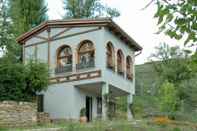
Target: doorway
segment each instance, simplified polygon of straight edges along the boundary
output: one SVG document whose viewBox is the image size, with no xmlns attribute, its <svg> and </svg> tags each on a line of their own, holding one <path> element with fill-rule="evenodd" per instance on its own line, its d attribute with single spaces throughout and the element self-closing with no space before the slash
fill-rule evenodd
<svg viewBox="0 0 197 131">
<path fill-rule="evenodd" d="M 92 97 L 86 96 L 86 115 L 88 122 L 91 121 L 92 121 Z"/>
</svg>

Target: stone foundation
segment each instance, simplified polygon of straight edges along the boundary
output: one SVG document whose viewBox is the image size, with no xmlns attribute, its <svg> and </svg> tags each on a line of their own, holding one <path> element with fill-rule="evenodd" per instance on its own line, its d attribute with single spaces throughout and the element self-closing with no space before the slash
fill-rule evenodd
<svg viewBox="0 0 197 131">
<path fill-rule="evenodd" d="M 42 112 L 38 112 L 37 115 L 37 123 L 42 124 L 46 124 L 51 122 L 50 118 L 48 113 Z"/>
<path fill-rule="evenodd" d="M 37 122 L 37 105 L 35 103 L 23 102 L 5 101 L 1 102 L 0 103 L 0 127 L 19 127 L 32 126 L 36 124 Z"/>
</svg>

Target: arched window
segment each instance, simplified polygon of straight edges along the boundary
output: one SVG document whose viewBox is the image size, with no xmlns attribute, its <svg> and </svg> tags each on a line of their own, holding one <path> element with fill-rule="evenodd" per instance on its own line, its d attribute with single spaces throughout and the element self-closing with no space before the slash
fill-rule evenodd
<svg viewBox="0 0 197 131">
<path fill-rule="evenodd" d="M 68 46 L 64 46 L 60 47 L 60 48 L 57 55 L 57 62 L 58 66 L 65 66 L 69 64 L 72 64 L 72 51 L 70 47 Z"/>
<path fill-rule="evenodd" d="M 56 71 L 56 73 L 60 73 L 65 72 L 72 71 L 72 51 L 70 47 L 66 45 L 65 45 L 61 47 L 60 47 L 57 52 L 57 65 L 55 73 Z"/>
<path fill-rule="evenodd" d="M 119 74 L 124 75 L 124 56 L 121 50 L 118 50 L 117 55 L 117 70 Z"/>
<path fill-rule="evenodd" d="M 107 53 L 106 51 L 107 59 L 107 67 L 114 70 L 115 68 L 114 69 L 115 65 L 114 57 L 115 59 L 114 54 L 115 56 L 114 52 L 114 48 L 112 44 L 113 43 L 108 43 L 107 46 Z"/>
<path fill-rule="evenodd" d="M 88 40 L 84 40 L 86 41 L 83 41 L 80 45 L 78 49 L 78 65 L 77 67 L 78 69 L 83 68 L 93 67 L 94 65 L 94 57 L 95 53 L 94 46 L 92 42 Z"/>
<path fill-rule="evenodd" d="M 133 76 L 133 64 L 132 60 L 130 56 L 127 56 L 126 61 L 126 66 L 127 78 L 132 80 Z"/>
</svg>

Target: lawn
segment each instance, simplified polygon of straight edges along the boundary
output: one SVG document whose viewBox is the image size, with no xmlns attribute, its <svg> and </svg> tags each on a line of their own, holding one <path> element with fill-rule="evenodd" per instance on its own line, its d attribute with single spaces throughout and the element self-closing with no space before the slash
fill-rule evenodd
<svg viewBox="0 0 197 131">
<path fill-rule="evenodd" d="M 172 124 L 161 125 L 153 124 L 147 124 L 151 122 L 139 120 L 137 121 L 130 121 L 132 122 L 124 121 L 98 121 L 90 123 L 84 124 L 82 124 L 74 122 L 61 123 L 55 124 L 51 124 L 39 126 L 32 127 L 27 129 L 28 128 L 14 129 L 0 129 L 0 131 L 27 131 L 25 130 L 31 131 L 28 129 L 45 129 L 44 131 L 46 131 L 46 127 L 47 128 L 59 128 L 59 130 L 57 131 L 196 131 L 197 129 L 197 127 L 195 126 L 172 125 Z"/>
</svg>

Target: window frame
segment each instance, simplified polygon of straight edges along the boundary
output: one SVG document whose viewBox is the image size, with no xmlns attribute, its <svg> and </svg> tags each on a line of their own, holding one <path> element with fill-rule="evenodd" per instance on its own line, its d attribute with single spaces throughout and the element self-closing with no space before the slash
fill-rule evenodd
<svg viewBox="0 0 197 131">
<path fill-rule="evenodd" d="M 72 65 L 73 61 L 73 58 L 72 51 L 71 47 L 67 45 L 64 45 L 60 47 L 59 48 L 57 51 L 57 59 L 56 57 L 57 63 L 57 67 L 62 67 L 66 66 L 61 64 L 61 60 L 65 59 L 68 58 L 66 59 L 71 59 L 71 63 L 65 65 Z M 71 53 L 63 56 L 60 56 L 62 52 L 65 48 L 70 48 L 68 49 L 72 52 Z"/>
</svg>

